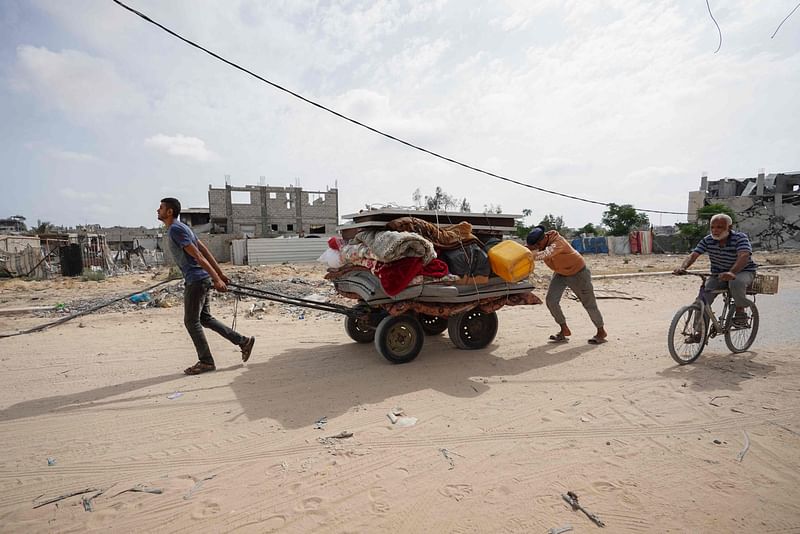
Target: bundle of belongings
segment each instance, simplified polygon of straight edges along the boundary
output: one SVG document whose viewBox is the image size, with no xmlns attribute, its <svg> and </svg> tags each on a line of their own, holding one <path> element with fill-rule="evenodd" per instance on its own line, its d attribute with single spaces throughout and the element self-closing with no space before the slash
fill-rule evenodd
<svg viewBox="0 0 800 534">
<path fill-rule="evenodd" d="M 390 296 L 396 295 L 409 286 L 428 283 L 465 284 L 483 284 L 488 282 L 491 275 L 495 274 L 510 282 L 515 282 L 526 278 L 533 269 L 532 253 L 516 242 L 493 239 L 484 244 L 472 232 L 472 225 L 467 222 L 445 226 L 441 226 L 410 216 L 395 219 L 386 223 L 385 230 L 367 229 L 358 233 L 348 243 L 339 237 L 333 237 L 328 242 L 329 247 L 318 260 L 329 265 L 328 279 L 335 279 L 355 270 L 368 270 L 378 277 L 385 293 Z"/>
</svg>

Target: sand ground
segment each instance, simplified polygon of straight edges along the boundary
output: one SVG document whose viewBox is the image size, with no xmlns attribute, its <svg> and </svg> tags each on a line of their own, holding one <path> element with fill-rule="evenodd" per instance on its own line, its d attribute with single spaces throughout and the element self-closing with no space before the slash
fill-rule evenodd
<svg viewBox="0 0 800 534">
<path fill-rule="evenodd" d="M 800 366 L 795 316 L 800 306 L 800 268 L 780 270 L 781 290 L 777 296 L 759 296 L 762 327 L 752 351 L 732 356 L 721 339 L 713 339 L 697 363 L 679 368 L 668 355 L 665 334 L 674 311 L 694 298 L 697 282 L 693 277 L 660 276 L 595 280 L 596 289 L 642 296 L 644 300 L 600 299 L 611 342 L 597 347 L 585 343 L 594 331 L 579 302 L 563 301 L 574 335 L 569 343 L 553 346 L 545 341 L 555 328 L 545 306 L 505 307 L 498 312 L 500 326 L 496 341 L 481 351 L 456 350 L 445 334 L 427 338 L 420 357 L 406 365 L 391 365 L 369 344 L 356 344 L 345 335 L 342 317 L 314 311 L 299 314 L 275 305 L 249 316 L 241 304 L 238 330 L 258 338 L 251 361 L 242 365 L 236 348 L 211 332 L 209 338 L 219 371 L 191 378 L 180 372 L 196 358 L 182 323 L 180 306 L 93 314 L 39 333 L 0 340 L 0 532 L 541 532 L 571 524 L 578 533 L 597 529 L 582 513 L 572 511 L 560 496 L 570 490 L 614 532 L 800 532 Z M 0 282 L 0 307 L 31 306 L 121 294 L 154 283 L 150 274 L 134 274 L 101 281 Z M 590 258 L 594 274 L 670 270 L 680 257 Z M 319 282 L 325 272 L 319 266 L 230 269 L 265 278 L 299 277 Z M 45 499 L 91 488 L 104 491 L 86 512 L 79 495 L 36 508 Z M 44 323 L 47 317 L 0 316 L 0 333 Z M 418 421 L 407 428 L 392 424 L 386 414 L 397 407 Z M 222 321 L 232 321 L 233 302 L 218 300 L 212 309 Z M 761 264 L 797 263 L 792 255 L 766 255 Z M 548 272 L 543 266 L 535 279 L 544 286 Z M 353 437 L 325 439 L 345 431 Z"/>
</svg>

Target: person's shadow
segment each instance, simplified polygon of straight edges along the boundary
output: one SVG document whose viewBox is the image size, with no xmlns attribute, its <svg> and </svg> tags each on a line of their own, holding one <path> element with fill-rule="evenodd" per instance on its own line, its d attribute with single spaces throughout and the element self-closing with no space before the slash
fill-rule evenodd
<svg viewBox="0 0 800 534">
<path fill-rule="evenodd" d="M 127 396 L 110 400 L 102 400 L 111 397 L 116 397 L 128 393 L 149 388 L 158 384 L 177 380 L 184 376 L 183 373 L 172 373 L 167 375 L 145 378 L 106 386 L 76 393 L 46 397 L 20 402 L 0 411 L 0 421 L 4 421 L 31 417 L 56 412 L 61 413 L 78 411 L 88 406 L 95 408 L 99 406 L 110 405 L 117 403 L 128 403 L 132 400 L 151 398 L 154 394 L 141 394 L 133 397 Z"/>
<path fill-rule="evenodd" d="M 458 350 L 443 336 L 428 336 L 421 353 L 413 362 L 398 365 L 392 364 L 378 354 L 373 344 L 346 343 L 308 348 L 291 348 L 263 363 L 250 363 L 246 372 L 235 377 L 231 386 L 241 405 L 245 416 L 251 420 L 270 418 L 276 420 L 285 428 L 297 428 L 311 425 L 322 417 L 334 418 L 360 405 L 378 403 L 415 391 L 434 390 L 454 397 L 469 398 L 478 396 L 489 389 L 488 377 L 509 377 L 547 366 L 564 363 L 591 349 L 590 345 L 569 347 L 550 345 L 532 347 L 524 354 L 515 358 L 501 358 L 492 354 L 495 344 L 479 350 Z"/>
<path fill-rule="evenodd" d="M 432 389 L 457 397 L 476 397 L 491 387 L 483 382 L 484 377 L 513 376 L 535 369 L 566 362 L 593 348 L 587 344 L 568 348 L 554 345 L 533 346 L 521 357 L 505 359 L 491 354 L 496 345 L 473 351 L 456 349 L 444 335 L 427 337 L 421 353 L 413 362 L 401 365 L 391 364 L 377 353 L 373 344 L 333 343 L 313 348 L 292 348 L 262 363 L 250 363 L 243 373 L 235 374 L 232 382 L 200 387 L 205 390 L 231 387 L 242 407 L 242 414 L 252 420 L 272 417 L 288 429 L 310 425 L 323 416 L 334 417 L 362 404 L 375 403 L 410 392 Z M 183 373 L 171 373 L 166 375 L 144 378 L 74 393 L 27 400 L 0 410 L 0 422 L 56 413 L 70 413 L 159 396 L 164 394 L 147 392 L 152 386 L 181 379 Z M 217 369 L 215 374 L 242 369 L 240 364 Z M 146 390 L 132 396 L 126 394 Z"/>
<path fill-rule="evenodd" d="M 657 373 L 661 376 L 672 379 L 684 380 L 688 387 L 697 391 L 722 390 L 739 391 L 743 382 L 759 378 L 765 378 L 776 370 L 775 366 L 757 362 L 758 352 L 749 351 L 738 354 L 723 354 L 703 353 L 695 362 L 685 365 L 675 365 Z"/>
</svg>

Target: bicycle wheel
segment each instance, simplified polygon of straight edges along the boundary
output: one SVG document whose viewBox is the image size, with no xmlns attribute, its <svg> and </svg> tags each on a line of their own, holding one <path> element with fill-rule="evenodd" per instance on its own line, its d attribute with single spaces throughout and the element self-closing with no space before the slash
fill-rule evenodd
<svg viewBox="0 0 800 534">
<path fill-rule="evenodd" d="M 733 323 L 733 318 L 735 311 L 735 306 L 731 306 L 726 321 L 725 338 L 725 342 L 730 351 L 734 353 L 740 353 L 748 350 L 754 341 L 756 337 L 759 325 L 759 316 L 758 311 L 754 303 L 744 310 L 747 315 L 747 326 L 736 327 Z"/>
<path fill-rule="evenodd" d="M 685 365 L 691 363 L 697 359 L 704 349 L 706 342 L 707 325 L 704 317 L 701 316 L 701 308 L 697 305 L 689 305 L 678 310 L 670 325 L 668 337 L 668 346 L 671 357 L 680 365 Z"/>
</svg>

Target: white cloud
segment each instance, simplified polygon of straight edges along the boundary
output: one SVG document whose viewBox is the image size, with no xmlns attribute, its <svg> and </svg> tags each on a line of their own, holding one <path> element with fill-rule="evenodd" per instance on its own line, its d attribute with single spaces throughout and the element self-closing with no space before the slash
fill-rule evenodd
<svg viewBox="0 0 800 534">
<path fill-rule="evenodd" d="M 198 138 L 181 135 L 170 136 L 163 134 L 158 134 L 144 140 L 145 145 L 175 156 L 202 162 L 217 160 L 218 156 L 213 152 L 207 149 L 204 141 Z"/>
<path fill-rule="evenodd" d="M 84 52 L 72 50 L 53 52 L 44 47 L 21 45 L 17 47 L 17 62 L 11 79 L 12 87 L 19 91 L 34 94 L 42 103 L 44 107 L 54 107 L 77 122 L 83 123 L 94 120 L 111 121 L 117 116 L 136 114 L 146 107 L 146 98 L 118 74 L 112 62 L 92 56 Z"/>
<path fill-rule="evenodd" d="M 553 8 L 557 3 L 551 0 L 507 0 L 498 3 L 499 7 L 505 11 L 505 13 L 490 20 L 489 24 L 494 27 L 498 27 L 505 32 L 510 32 L 524 30 L 528 28 L 533 19 L 549 9 Z"/>
<path fill-rule="evenodd" d="M 141 7 L 147 14 L 272 81 L 363 122 L 441 154 L 523 182 L 573 195 L 640 207 L 680 211 L 686 207 L 686 191 L 696 189 L 702 169 L 713 179 L 753 175 L 760 166 L 776 172 L 800 167 L 796 128 L 789 118 L 799 115 L 800 56 L 791 18 L 773 41 L 768 37 L 789 9 L 750 0 L 734 0 L 713 8 L 725 35 L 722 50 L 716 55 L 717 33 L 702 2 L 683 0 L 510 0 L 455 2 L 416 0 L 255 1 L 147 2 Z M 59 220 L 46 212 L 34 191 L 70 189 L 77 200 L 101 188 L 127 200 L 138 193 L 130 184 L 149 192 L 105 219 L 153 220 L 147 197 L 176 175 L 170 196 L 204 199 L 209 183 L 220 186 L 226 173 L 238 184 L 256 183 L 263 174 L 272 185 L 300 182 L 304 188 L 321 190 L 339 180 L 341 213 L 353 212 L 367 203 L 410 203 L 414 188 L 431 195 L 436 185 L 477 207 L 491 203 L 518 214 L 524 207 L 564 216 L 571 227 L 598 221 L 603 209 L 500 182 L 399 145 L 277 91 L 190 48 L 109 2 L 34 0 L 18 3 L 17 35 L 30 36 L 12 57 L 0 57 L 0 71 L 8 74 L 19 92 L 6 92 L 0 100 L 0 125 L 9 140 L 20 131 L 19 146 L 9 146 L 12 167 L 31 186 L 0 197 L 0 209 L 22 206 L 37 217 Z M 23 142 L 42 139 L 32 150 L 47 154 L 51 147 L 79 147 L 81 153 L 64 150 L 34 162 Z M 187 161 L 202 162 L 189 173 L 182 172 Z"/>
<path fill-rule="evenodd" d="M 390 71 L 396 73 L 396 75 L 408 78 L 419 77 L 424 77 L 424 73 L 430 71 L 436 67 L 451 44 L 447 39 L 440 38 L 432 40 L 420 38 L 409 41 L 399 55 L 388 61 Z"/>
</svg>

